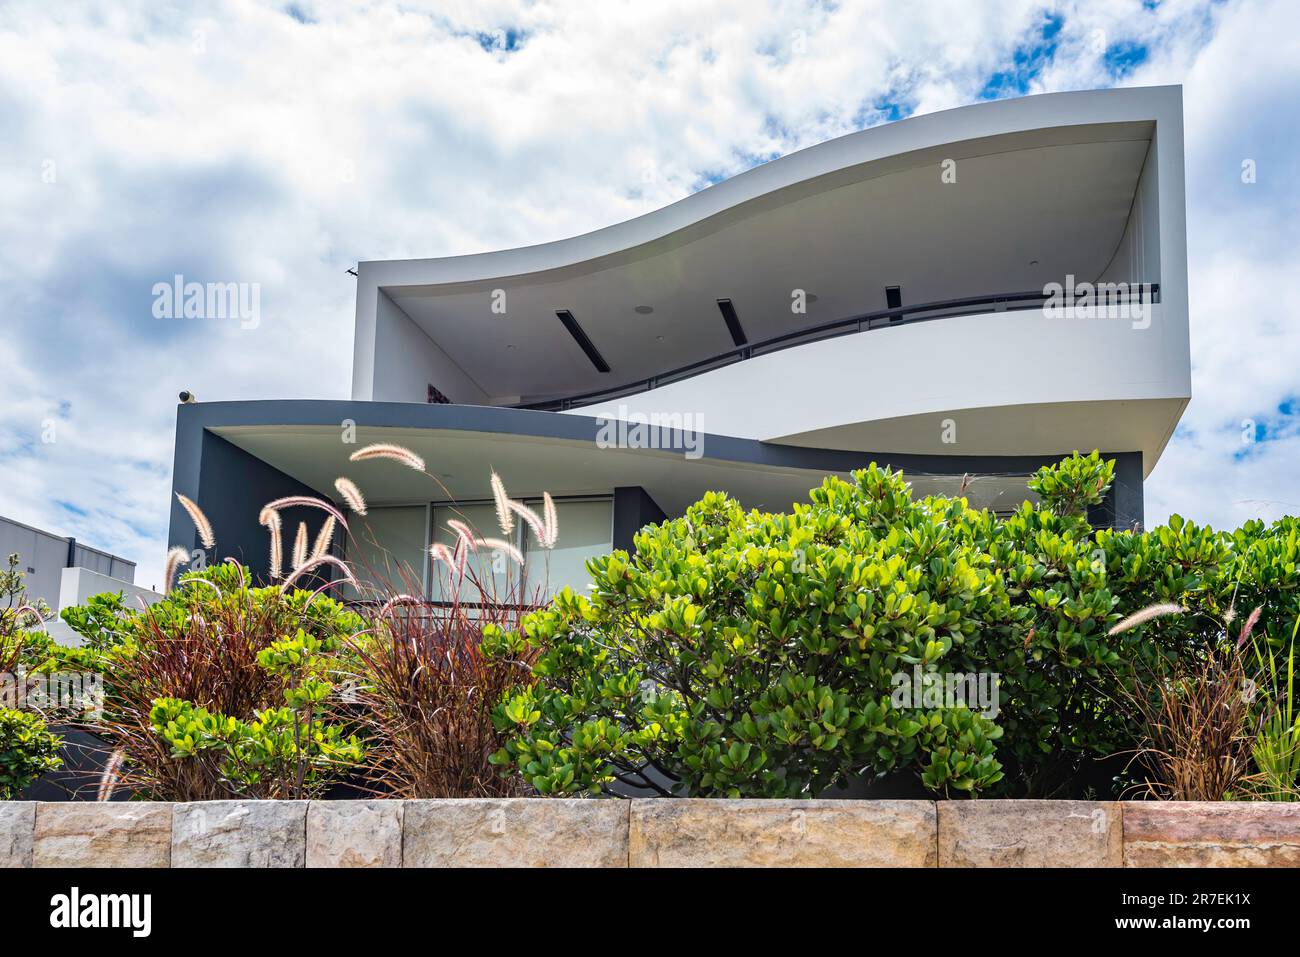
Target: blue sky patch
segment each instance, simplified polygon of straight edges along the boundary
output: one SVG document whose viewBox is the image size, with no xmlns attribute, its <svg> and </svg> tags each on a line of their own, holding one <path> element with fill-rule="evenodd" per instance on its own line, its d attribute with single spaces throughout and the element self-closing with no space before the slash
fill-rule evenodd
<svg viewBox="0 0 1300 957">
<path fill-rule="evenodd" d="M 488 31 L 481 31 L 476 34 L 476 39 L 482 49 L 486 52 L 514 52 L 522 47 L 526 34 L 522 31 L 511 28 L 502 30 Z"/>
<path fill-rule="evenodd" d="M 1115 77 L 1123 77 L 1129 74 L 1149 58 L 1149 50 L 1145 45 L 1130 41 L 1122 41 L 1111 45 L 1105 51 L 1103 62 L 1108 72 Z"/>
<path fill-rule="evenodd" d="M 1054 57 L 1058 44 L 1058 38 L 1065 21 L 1064 16 L 1053 13 L 1044 13 L 1044 22 L 1033 42 L 1018 46 L 1014 52 L 1011 65 L 1006 69 L 996 72 L 989 78 L 980 94 L 980 99 L 989 100 L 1027 94 L 1031 81 L 1041 72 L 1044 65 Z"/>
<path fill-rule="evenodd" d="M 1300 396 L 1287 396 L 1277 406 L 1277 414 L 1253 418 L 1253 434 L 1250 429 L 1252 420 L 1244 420 L 1241 426 L 1243 447 L 1234 454 L 1234 460 L 1239 462 L 1250 458 L 1263 445 L 1279 441 L 1300 439 Z"/>
<path fill-rule="evenodd" d="M 284 12 L 293 19 L 299 23 L 305 25 L 311 25 L 319 22 L 300 5 L 296 3 L 290 3 L 284 8 Z"/>
</svg>

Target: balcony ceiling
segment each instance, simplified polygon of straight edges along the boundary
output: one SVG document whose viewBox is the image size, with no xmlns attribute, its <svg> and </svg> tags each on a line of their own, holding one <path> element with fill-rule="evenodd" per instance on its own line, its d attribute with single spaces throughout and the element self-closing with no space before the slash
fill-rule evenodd
<svg viewBox="0 0 1300 957">
<path fill-rule="evenodd" d="M 396 442 L 425 457 L 431 477 L 383 460 L 352 462 L 335 426 L 269 425 L 212 427 L 212 432 L 329 498 L 336 498 L 332 482 L 342 474 L 359 484 L 371 508 L 439 501 L 469 502 L 490 499 L 489 477 L 495 470 L 514 498 L 536 497 L 546 490 L 558 495 L 607 494 L 617 486 L 642 486 L 669 515 L 679 514 L 710 489 L 724 489 L 748 508 L 789 512 L 793 502 L 808 502 L 809 489 L 819 486 L 827 473 L 847 477 L 847 471 L 772 467 L 711 458 L 688 460 L 677 454 L 661 451 L 599 448 L 593 443 L 540 438 L 523 435 L 459 430 L 359 427 L 357 443 Z M 965 494 L 975 507 L 1012 509 L 1029 496 L 1023 475 L 983 474 L 977 476 L 906 474 L 916 496 Z"/>
<path fill-rule="evenodd" d="M 536 400 L 617 386 L 734 348 L 715 300 L 731 298 L 750 342 L 886 307 L 885 286 L 901 285 L 904 304 L 1038 289 L 1071 273 L 1081 280 L 1095 280 L 1105 271 L 1122 237 L 1154 127 L 1146 121 L 1053 128 L 978 138 L 876 159 L 768 192 L 650 241 L 559 267 L 506 276 L 491 276 L 492 263 L 515 264 L 509 252 L 473 257 L 475 280 L 380 286 L 489 395 L 503 402 Z M 563 308 L 571 311 L 612 369 L 599 374 L 555 316 Z M 794 288 L 816 295 L 805 316 L 791 313 Z M 453 260 L 429 260 L 428 276 L 454 275 Z M 506 290 L 507 314 L 493 315 L 491 293 Z M 942 182 L 942 160 L 956 160 L 956 183 Z"/>
</svg>

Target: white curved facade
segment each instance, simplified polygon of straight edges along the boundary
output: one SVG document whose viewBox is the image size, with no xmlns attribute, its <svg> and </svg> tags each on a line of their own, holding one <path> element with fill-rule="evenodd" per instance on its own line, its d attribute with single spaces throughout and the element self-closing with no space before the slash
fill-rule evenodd
<svg viewBox="0 0 1300 957">
<path fill-rule="evenodd" d="M 922 116 L 855 133 L 765 164 L 647 215 L 579 237 L 520 249 L 441 259 L 361 263 L 359 274 L 353 398 L 426 402 L 432 388 L 455 403 L 562 408 L 591 415 L 692 413 L 712 433 L 827 449 L 967 455 L 1057 454 L 1085 448 L 1142 453 L 1143 473 L 1152 469 L 1190 396 L 1180 87 L 1054 94 L 988 103 Z M 1052 283 L 1147 283 L 1147 302 L 1111 310 L 1124 318 L 1053 318 L 1018 301 L 1007 312 L 997 296 L 1043 290 Z M 922 322 L 918 313 L 881 320 L 890 286 L 899 287 L 902 306 L 976 299 L 962 314 Z M 734 355 L 712 371 L 676 371 L 741 349 L 718 311 L 722 298 L 732 302 L 752 356 Z M 799 344 L 766 342 L 866 314 L 863 331 Z M 556 316 L 569 312 L 598 354 L 590 358 Z"/>
</svg>

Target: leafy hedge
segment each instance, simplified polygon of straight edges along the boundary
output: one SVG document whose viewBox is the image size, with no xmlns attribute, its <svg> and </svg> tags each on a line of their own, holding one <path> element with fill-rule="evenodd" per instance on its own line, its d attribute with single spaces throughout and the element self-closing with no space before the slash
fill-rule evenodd
<svg viewBox="0 0 1300 957">
<path fill-rule="evenodd" d="M 1087 507 L 1103 500 L 1114 470 L 1094 452 L 1039 471 L 1029 483 L 1040 499 L 1003 520 L 956 497 L 913 498 L 902 475 L 873 466 L 853 474 L 852 482 L 829 478 L 790 514 L 747 512 L 724 494 L 710 493 L 679 518 L 640 532 L 634 557 L 622 552 L 588 562 L 594 585 L 590 598 L 566 590 L 512 633 L 490 628 L 484 637 L 492 654 L 508 658 L 535 656 L 532 685 L 518 687 L 497 709 L 494 720 L 511 736 L 494 760 L 545 794 L 598 792 L 620 783 L 700 796 L 810 796 L 847 779 L 907 770 L 933 791 L 1041 795 L 1068 793 L 1092 761 L 1132 749 L 1142 734 L 1131 711 L 1117 706 L 1137 678 L 1166 663 L 1201 656 L 1228 634 L 1240 609 L 1264 608 L 1255 632 L 1280 649 L 1300 608 L 1300 521 L 1252 522 L 1228 535 L 1175 518 L 1149 532 L 1094 531 L 1086 520 Z M 890 701 L 897 675 L 915 670 L 941 675 L 998 674 L 1000 707 L 995 715 L 958 707 L 896 706 Z M 1188 611 L 1110 635 L 1120 617 L 1157 602 L 1176 603 Z"/>
</svg>

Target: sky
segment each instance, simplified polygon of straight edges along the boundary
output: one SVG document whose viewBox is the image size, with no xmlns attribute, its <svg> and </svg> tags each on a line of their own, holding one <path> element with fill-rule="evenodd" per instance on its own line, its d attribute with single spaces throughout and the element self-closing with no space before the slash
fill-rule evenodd
<svg viewBox="0 0 1300 957">
<path fill-rule="evenodd" d="M 1193 399 L 1145 490 L 1148 526 L 1176 513 L 1223 528 L 1300 512 L 1300 316 L 1286 291 L 1300 275 L 1300 5 L 1291 0 L 1155 0 L 886 2 L 442 2 L 61 2 L 0 0 L 0 514 L 137 560 L 137 584 L 159 582 L 166 541 L 177 392 L 186 388 L 203 400 L 349 396 L 356 261 L 464 254 L 562 239 L 646 213 L 777 156 L 879 123 L 985 100 L 1060 90 L 1176 83 L 1184 84 Z M 258 283 L 260 322 L 156 318 L 154 286 L 179 274 L 192 281 Z"/>
</svg>

